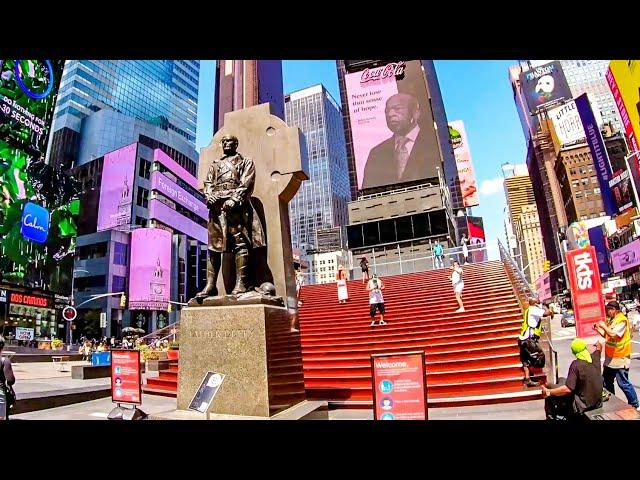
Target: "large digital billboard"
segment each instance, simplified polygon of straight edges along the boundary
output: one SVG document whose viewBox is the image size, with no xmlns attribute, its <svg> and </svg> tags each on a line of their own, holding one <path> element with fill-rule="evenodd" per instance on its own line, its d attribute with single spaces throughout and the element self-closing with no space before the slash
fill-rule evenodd
<svg viewBox="0 0 640 480">
<path fill-rule="evenodd" d="M 457 170 L 460 183 L 460 187 L 465 208 L 479 205 L 479 201 L 475 176 L 468 141 L 468 139 L 463 121 L 458 120 L 449 122 L 449 132 L 456 161 Z"/>
<path fill-rule="evenodd" d="M 424 74 L 419 60 L 394 62 L 348 74 L 345 78 L 349 112 L 357 174 L 358 188 L 365 189 L 437 178 L 441 160 Z"/>
<path fill-rule="evenodd" d="M 611 60 L 606 77 L 622 122 L 630 151 L 634 153 L 640 150 L 638 139 L 640 132 L 640 60 Z M 640 154 L 632 155 L 628 160 L 631 174 L 636 190 L 640 190 Z"/>
<path fill-rule="evenodd" d="M 580 141 L 584 141 L 586 137 L 582 123 L 574 99 L 560 106 L 549 110 L 548 115 L 552 121 L 560 146 L 571 144 Z M 599 127 L 601 127 L 603 123 L 602 117 L 599 109 L 595 109 L 593 112 Z M 592 105 L 598 104 L 587 94 Z"/>
<path fill-rule="evenodd" d="M 536 114 L 539 109 L 549 106 L 554 103 L 564 100 L 570 100 L 572 95 L 563 72 L 560 62 L 554 61 L 522 72 L 520 78 L 520 84 L 531 114 Z"/>
<path fill-rule="evenodd" d="M 169 199 L 177 203 L 204 219 L 208 221 L 209 213 L 206 205 L 159 171 L 155 171 L 151 173 L 151 183 L 152 189 L 156 190 Z"/>
<path fill-rule="evenodd" d="M 164 224 L 182 233 L 203 243 L 208 243 L 208 233 L 206 228 L 191 220 L 165 204 L 158 199 L 151 199 L 149 202 L 149 215 L 150 219 L 158 220 Z"/>
<path fill-rule="evenodd" d="M 45 163 L 44 159 L 64 60 L 0 60 L 0 282 L 68 294 L 70 290 L 71 278 L 79 209 L 79 184 L 71 175 Z"/>
<path fill-rule="evenodd" d="M 141 228 L 131 231 L 131 250 L 129 288 L 129 308 L 133 310 L 166 310 L 170 297 L 171 253 L 172 241 L 172 235 L 169 231 L 158 228 Z"/>
<path fill-rule="evenodd" d="M 98 231 L 110 229 L 129 224 L 131 220 L 132 211 L 134 175 L 137 152 L 137 142 L 109 153 L 105 155 L 102 177 L 97 226 Z"/>
<path fill-rule="evenodd" d="M 64 60 L 0 60 L 0 137 L 9 144 L 19 148 L 35 159 L 43 156 L 46 151 L 57 94 L 64 64 Z"/>
</svg>

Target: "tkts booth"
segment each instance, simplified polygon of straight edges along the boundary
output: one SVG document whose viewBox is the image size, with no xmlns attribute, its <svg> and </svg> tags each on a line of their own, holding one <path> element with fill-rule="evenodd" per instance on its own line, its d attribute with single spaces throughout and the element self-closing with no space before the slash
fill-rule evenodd
<svg viewBox="0 0 640 480">
<path fill-rule="evenodd" d="M 4 315 L 2 323 L 2 332 L 5 337 L 25 346 L 36 346 L 42 349 L 51 349 L 51 339 L 64 336 L 64 325 L 61 319 L 61 311 L 53 295 L 32 292 L 28 290 L 17 290 L 3 289 L 0 293 L 5 292 L 0 297 L 0 302 L 4 300 Z"/>
</svg>

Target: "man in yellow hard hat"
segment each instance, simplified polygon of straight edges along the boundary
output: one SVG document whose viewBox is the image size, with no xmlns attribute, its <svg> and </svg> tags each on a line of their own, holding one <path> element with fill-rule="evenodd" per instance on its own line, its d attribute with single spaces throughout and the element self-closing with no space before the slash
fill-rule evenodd
<svg viewBox="0 0 640 480">
<path fill-rule="evenodd" d="M 603 381 L 601 373 L 601 356 L 602 345 L 598 343 L 589 348 L 584 340 L 576 337 L 571 344 L 571 350 L 576 359 L 571 363 L 567 377 L 563 384 L 558 385 L 548 384 L 542 387 L 542 392 L 545 399 L 545 411 L 548 419 L 576 419 L 585 412 L 602 407 L 602 395 Z"/>
</svg>

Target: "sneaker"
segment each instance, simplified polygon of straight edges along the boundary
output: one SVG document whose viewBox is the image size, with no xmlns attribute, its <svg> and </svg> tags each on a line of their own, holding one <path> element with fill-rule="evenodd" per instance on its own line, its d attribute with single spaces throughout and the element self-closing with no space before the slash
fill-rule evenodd
<svg viewBox="0 0 640 480">
<path fill-rule="evenodd" d="M 460 308 L 458 309 L 453 313 L 460 313 L 465 312 L 465 309 L 464 308 Z"/>
<path fill-rule="evenodd" d="M 526 387 L 536 387 L 540 386 L 535 382 L 530 379 L 524 379 L 523 382 Z"/>
<path fill-rule="evenodd" d="M 376 324 L 375 320 L 371 322 L 370 326 L 372 327 L 376 325 Z"/>
<path fill-rule="evenodd" d="M 382 320 L 380 320 L 379 323 L 379 325 L 385 325 L 388 323 Z"/>
</svg>

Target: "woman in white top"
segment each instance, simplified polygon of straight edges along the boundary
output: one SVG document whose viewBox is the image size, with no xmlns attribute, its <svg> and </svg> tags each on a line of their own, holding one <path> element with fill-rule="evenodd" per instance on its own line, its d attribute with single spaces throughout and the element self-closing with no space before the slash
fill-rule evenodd
<svg viewBox="0 0 640 480">
<path fill-rule="evenodd" d="M 451 277 L 452 284 L 457 301 L 459 305 L 459 309 L 454 313 L 460 313 L 465 311 L 462 299 L 462 292 L 464 288 L 464 283 L 462 278 L 463 274 L 463 270 L 457 261 L 454 261 L 452 268 L 452 273 Z"/>
<path fill-rule="evenodd" d="M 349 297 L 348 292 L 346 280 L 346 274 L 343 268 L 344 267 L 339 265 L 337 275 L 337 290 L 339 303 L 346 303 Z"/>
<path fill-rule="evenodd" d="M 467 235 L 463 233 L 461 240 L 460 239 L 462 246 L 462 252 L 464 259 L 464 264 L 468 263 L 468 258 L 469 254 L 468 247 L 469 239 L 465 236 Z"/>
</svg>

